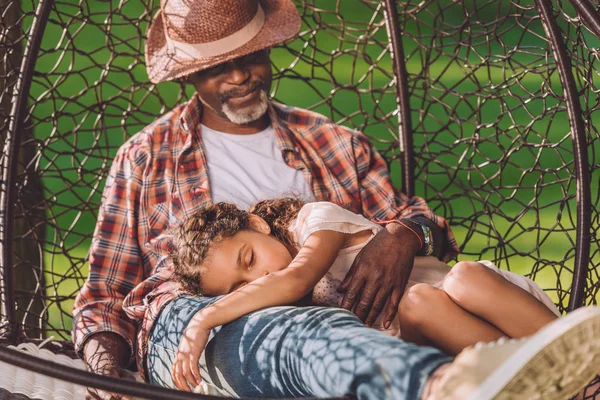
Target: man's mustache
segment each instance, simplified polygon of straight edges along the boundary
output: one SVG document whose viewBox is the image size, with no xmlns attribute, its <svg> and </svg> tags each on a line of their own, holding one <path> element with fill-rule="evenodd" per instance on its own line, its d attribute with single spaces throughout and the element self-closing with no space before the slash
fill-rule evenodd
<svg viewBox="0 0 600 400">
<path fill-rule="evenodd" d="M 244 88 L 236 89 L 232 89 L 224 92 L 219 95 L 218 98 L 221 103 L 224 103 L 230 99 L 234 97 L 241 97 L 259 88 L 266 88 L 265 81 L 261 79 L 257 79 L 257 80 L 250 82 L 248 86 Z"/>
</svg>

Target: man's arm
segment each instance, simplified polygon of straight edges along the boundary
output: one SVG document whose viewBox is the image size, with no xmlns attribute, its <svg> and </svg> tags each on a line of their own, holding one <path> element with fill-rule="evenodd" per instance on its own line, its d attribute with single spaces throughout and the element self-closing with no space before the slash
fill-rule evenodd
<svg viewBox="0 0 600 400">
<path fill-rule="evenodd" d="M 388 167 L 382 156 L 378 153 L 364 134 L 358 132 L 354 137 L 353 146 L 362 210 L 363 215 L 377 222 L 392 222 L 393 220 L 408 219 L 420 224 L 427 224 L 434 236 L 434 247 L 439 248 L 438 258 L 447 262 L 458 254 L 459 249 L 452 232 L 446 220 L 441 216 L 436 215 L 431 209 L 425 200 L 417 196 L 409 197 L 393 186 L 390 176 Z"/>
<path fill-rule="evenodd" d="M 132 379 L 125 372 L 125 368 L 129 362 L 130 356 L 129 346 L 119 335 L 109 332 L 102 332 L 91 335 L 83 346 L 84 360 L 87 370 L 94 373 L 128 379 Z M 113 400 L 120 399 L 125 400 L 131 397 L 115 394 L 92 388 L 88 388 L 86 399 Z"/>
<path fill-rule="evenodd" d="M 84 345 L 83 351 L 84 355 L 84 359 L 89 370 L 95 373 L 112 375 L 111 370 L 118 368 L 125 368 L 129 361 L 129 345 L 123 340 L 121 336 L 111 332 L 101 332 L 93 335 L 88 339 Z"/>
<path fill-rule="evenodd" d="M 142 280 L 143 272 L 139 246 L 136 235 L 137 231 L 136 221 L 133 217 L 137 212 L 141 187 L 141 173 L 127 154 L 127 148 L 123 147 L 117 154 L 107 179 L 89 256 L 90 267 L 88 278 L 77 296 L 74 307 L 73 339 L 76 351 L 83 357 L 89 371 L 121 377 L 121 369 L 128 365 L 134 353 L 135 327 L 122 310 L 123 300 L 134 286 Z M 109 398 L 118 399 L 123 397 L 100 391 L 90 390 L 87 398 Z"/>
<path fill-rule="evenodd" d="M 428 249 L 421 225 L 425 226 L 430 230 L 433 254 L 444 260 L 451 259 L 459 250 L 447 223 L 444 219 L 434 214 L 425 201 L 417 197 L 409 198 L 392 186 L 387 165 L 363 134 L 358 133 L 354 136 L 353 145 L 363 215 L 378 221 L 388 223 L 385 229 L 380 231 L 359 254 L 339 289 L 344 295 L 342 307 L 353 311 L 368 324 L 372 324 L 385 307 L 386 321 L 391 321 L 395 315 L 409 278 L 416 255 L 427 255 Z"/>
</svg>

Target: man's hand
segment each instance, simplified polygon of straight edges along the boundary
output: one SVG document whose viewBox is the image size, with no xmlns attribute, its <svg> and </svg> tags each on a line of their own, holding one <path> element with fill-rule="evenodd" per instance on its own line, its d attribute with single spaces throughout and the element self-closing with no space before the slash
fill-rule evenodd
<svg viewBox="0 0 600 400">
<path fill-rule="evenodd" d="M 129 350 L 127 345 L 123 339 L 117 334 L 108 332 L 103 332 L 92 335 L 86 342 L 84 348 L 84 361 L 88 371 L 102 375 L 106 375 L 128 379 L 132 379 L 124 370 L 129 358 Z M 86 400 L 128 400 L 132 397 L 112 393 L 93 388 L 88 388 L 86 395 Z"/>
<path fill-rule="evenodd" d="M 421 244 L 417 236 L 407 228 L 397 223 L 391 223 L 379 232 L 359 253 L 344 280 L 337 291 L 345 294 L 340 307 L 350 310 L 354 310 L 355 314 L 369 326 L 373 324 L 380 313 L 385 309 L 384 324 L 387 329 L 394 318 L 396 314 L 413 266 L 415 256 L 420 249 Z"/>
</svg>

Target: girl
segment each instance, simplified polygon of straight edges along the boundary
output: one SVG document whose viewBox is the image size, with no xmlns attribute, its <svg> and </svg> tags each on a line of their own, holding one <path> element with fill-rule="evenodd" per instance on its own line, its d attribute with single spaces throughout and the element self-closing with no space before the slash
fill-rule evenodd
<svg viewBox="0 0 600 400">
<path fill-rule="evenodd" d="M 225 296 L 197 313 L 190 322 L 180 343 L 173 369 L 174 382 L 179 389 L 185 390 L 188 383 L 195 387 L 201 382 L 197 363 L 208 341 L 211 329 L 223 325 L 251 312 L 267 307 L 292 304 L 312 291 L 313 304 L 339 307 L 342 297 L 336 290 L 360 251 L 382 227 L 361 216 L 328 202 L 304 203 L 296 199 L 284 198 L 259 202 L 247 212 L 227 203 L 212 204 L 202 209 L 188 219 L 174 232 L 172 257 L 174 265 L 174 276 L 190 294 L 206 296 Z M 517 338 L 531 335 L 558 316 L 559 312 L 544 292 L 530 279 L 497 269 L 491 262 L 459 262 L 451 269 L 433 257 L 416 257 L 410 284 L 400 303 L 395 321 L 376 321 L 376 325 L 405 340 L 419 344 L 435 346 L 452 355 L 458 354 L 465 348 L 481 341 L 490 342 L 505 336 Z"/>
</svg>

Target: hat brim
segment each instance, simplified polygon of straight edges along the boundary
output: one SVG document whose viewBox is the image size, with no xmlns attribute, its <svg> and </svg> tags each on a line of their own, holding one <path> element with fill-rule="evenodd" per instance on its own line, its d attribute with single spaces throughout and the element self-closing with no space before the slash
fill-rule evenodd
<svg viewBox="0 0 600 400">
<path fill-rule="evenodd" d="M 149 28 L 145 46 L 146 67 L 150 81 L 155 84 L 176 79 L 260 50 L 267 49 L 282 43 L 296 36 L 300 29 L 301 20 L 294 3 L 290 0 L 259 0 L 265 14 L 265 21 L 263 26 L 256 36 L 246 43 L 233 51 L 216 56 L 203 58 L 195 58 L 170 54 L 167 49 L 162 11 L 158 12 Z"/>
</svg>

